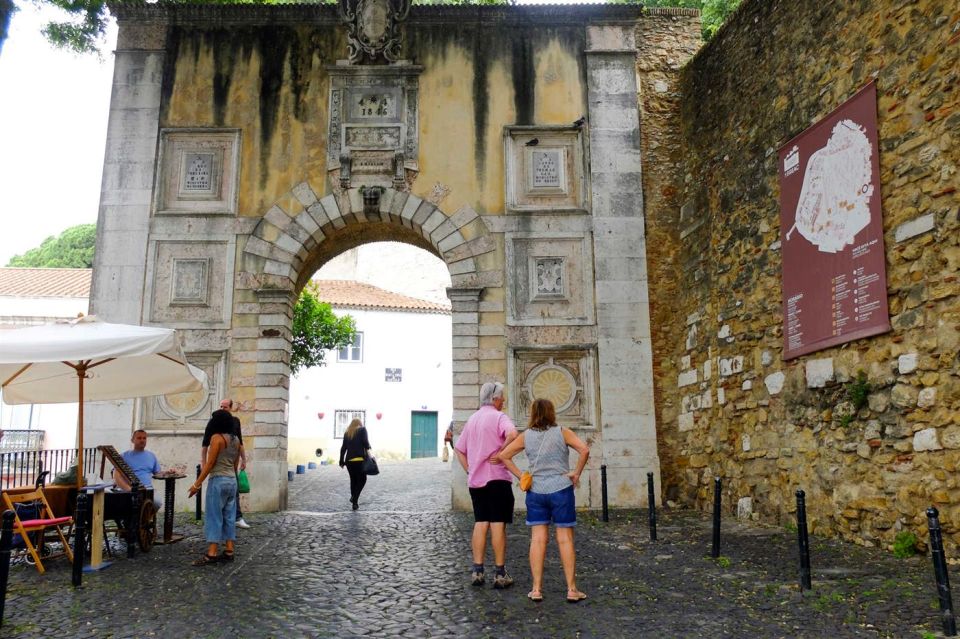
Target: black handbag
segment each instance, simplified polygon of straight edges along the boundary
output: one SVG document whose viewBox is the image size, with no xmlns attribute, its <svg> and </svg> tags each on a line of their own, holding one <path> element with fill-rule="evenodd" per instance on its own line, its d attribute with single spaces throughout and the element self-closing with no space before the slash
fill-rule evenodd
<svg viewBox="0 0 960 639">
<path fill-rule="evenodd" d="M 364 459 L 362 468 L 364 473 L 369 476 L 374 475 L 378 475 L 380 471 L 379 470 L 375 457 L 371 456 L 368 456 Z"/>
</svg>

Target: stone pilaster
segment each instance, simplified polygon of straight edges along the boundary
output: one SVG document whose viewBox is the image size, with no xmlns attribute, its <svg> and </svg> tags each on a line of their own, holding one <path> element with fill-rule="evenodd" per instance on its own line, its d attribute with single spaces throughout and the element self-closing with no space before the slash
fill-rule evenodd
<svg viewBox="0 0 960 639">
<path fill-rule="evenodd" d="M 453 391 L 453 417 L 455 424 L 455 432 L 458 436 L 465 422 L 478 407 L 480 382 L 479 377 L 479 361 L 477 357 L 477 345 L 479 341 L 479 309 L 483 288 L 447 288 L 447 294 L 451 301 L 452 311 L 453 347 L 452 351 Z M 452 470 L 452 501 L 454 509 L 469 510 L 472 506 L 466 482 L 466 476 L 459 463 L 454 463 Z"/>
<path fill-rule="evenodd" d="M 646 492 L 642 490 L 646 471 L 659 475 L 652 375 L 652 362 L 641 173 L 639 120 L 637 115 L 636 48 L 632 24 L 610 24 L 587 28 L 587 80 L 590 132 L 591 177 L 598 342 L 598 374 L 602 444 L 592 451 L 608 468 L 608 484 L 611 505 L 636 506 L 646 502 Z"/>
<path fill-rule="evenodd" d="M 144 319 L 143 293 L 159 124 L 164 58 L 163 39 L 156 37 L 133 37 L 121 26 L 115 65 L 97 226 L 96 251 L 90 297 L 90 312 L 109 322 L 140 324 Z M 93 445 L 108 443 L 122 450 L 128 446 L 132 426 L 136 417 L 133 400 L 90 405 L 85 412 L 86 441 Z M 149 30 L 152 35 L 164 29 L 158 25 Z"/>
<path fill-rule="evenodd" d="M 289 362 L 291 349 L 293 305 L 296 299 L 291 291 L 279 289 L 259 289 L 256 293 L 260 306 L 254 377 L 253 427 L 245 430 L 245 444 L 248 455 L 248 465 L 257 479 L 250 495 L 250 509 L 274 511 L 287 508 L 287 427 L 289 392 Z"/>
</svg>

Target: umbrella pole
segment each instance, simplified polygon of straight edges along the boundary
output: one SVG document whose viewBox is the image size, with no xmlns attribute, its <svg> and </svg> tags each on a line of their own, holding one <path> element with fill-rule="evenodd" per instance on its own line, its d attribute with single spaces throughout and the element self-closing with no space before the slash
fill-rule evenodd
<svg viewBox="0 0 960 639">
<path fill-rule="evenodd" d="M 78 409 L 78 447 L 77 470 L 77 486 L 78 490 L 82 488 L 84 479 L 83 466 L 83 455 L 84 451 L 83 442 L 83 435 L 84 429 L 83 425 L 84 409 L 84 382 L 87 368 L 86 363 L 82 362 L 76 367 L 78 378 L 78 396 L 79 400 Z"/>
</svg>

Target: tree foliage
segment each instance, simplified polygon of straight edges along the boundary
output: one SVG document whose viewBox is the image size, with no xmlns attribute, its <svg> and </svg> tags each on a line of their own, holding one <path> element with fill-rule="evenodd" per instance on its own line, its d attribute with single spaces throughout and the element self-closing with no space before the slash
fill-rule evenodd
<svg viewBox="0 0 960 639">
<path fill-rule="evenodd" d="M 338 349 L 351 343 L 356 335 L 355 320 L 350 316 L 336 317 L 330 305 L 317 299 L 317 289 L 312 282 L 304 288 L 294 309 L 292 349 L 290 366 L 293 374 L 304 368 L 324 365 L 325 350 Z"/>
<path fill-rule="evenodd" d="M 91 268 L 93 264 L 95 246 L 96 228 L 95 224 L 84 224 L 67 228 L 58 237 L 51 236 L 45 239 L 40 246 L 29 250 L 23 254 L 12 257 L 7 265 L 11 267 L 66 268 Z"/>
</svg>

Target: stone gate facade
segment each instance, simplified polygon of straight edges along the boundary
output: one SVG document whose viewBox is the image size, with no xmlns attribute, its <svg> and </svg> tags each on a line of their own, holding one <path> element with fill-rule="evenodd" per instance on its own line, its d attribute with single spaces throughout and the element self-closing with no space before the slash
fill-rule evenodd
<svg viewBox="0 0 960 639">
<path fill-rule="evenodd" d="M 111 321 L 168 325 L 182 330 L 190 360 L 205 369 L 211 381 L 208 392 L 100 406 L 87 414 L 94 440 L 124 445 L 132 424 L 143 425 L 164 462 L 194 464 L 203 427 L 219 396 L 237 399 L 253 474 L 252 509 L 278 509 L 286 505 L 286 431 L 292 310 L 300 289 L 325 261 L 362 243 L 392 239 L 421 247 L 444 260 L 452 276 L 454 418 L 460 425 L 476 407 L 479 386 L 492 378 L 507 383 L 509 412 L 521 425 L 532 397 L 552 397 L 561 420 L 591 443 L 593 454 L 577 500 L 584 506 L 600 505 L 600 464 L 607 466 L 612 506 L 638 506 L 646 502 L 646 473 L 659 477 L 649 319 L 636 39 L 660 44 L 641 53 L 653 91 L 661 91 L 663 68 L 675 72 L 696 41 L 699 19 L 689 11 L 646 13 L 636 6 L 504 7 L 407 6 L 404 2 L 367 0 L 340 5 L 118 5 L 119 39 L 105 164 L 91 310 Z M 469 505 L 463 480 L 454 479 L 454 505 Z"/>
</svg>

